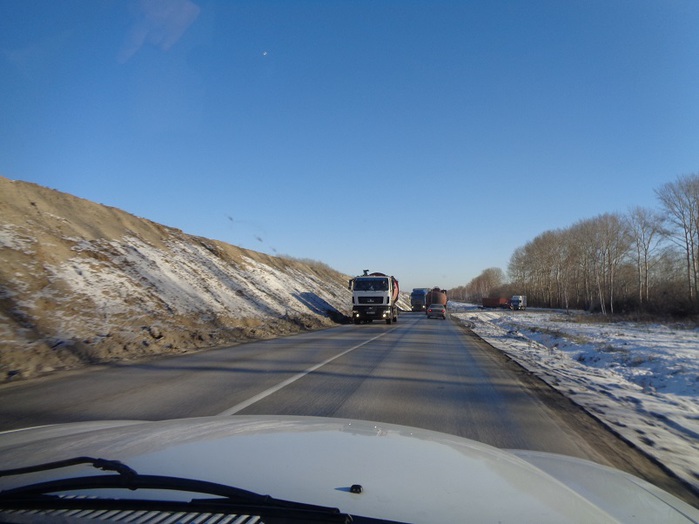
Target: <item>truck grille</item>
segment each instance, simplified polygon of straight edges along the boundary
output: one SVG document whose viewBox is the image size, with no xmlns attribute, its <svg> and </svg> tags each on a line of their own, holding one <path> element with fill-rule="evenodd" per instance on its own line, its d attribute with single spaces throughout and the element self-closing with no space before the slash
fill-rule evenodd
<svg viewBox="0 0 699 524">
<path fill-rule="evenodd" d="M 383 298 L 382 296 L 374 297 L 369 296 L 365 296 L 363 297 L 358 297 L 358 300 L 359 304 L 383 304 Z"/>
</svg>

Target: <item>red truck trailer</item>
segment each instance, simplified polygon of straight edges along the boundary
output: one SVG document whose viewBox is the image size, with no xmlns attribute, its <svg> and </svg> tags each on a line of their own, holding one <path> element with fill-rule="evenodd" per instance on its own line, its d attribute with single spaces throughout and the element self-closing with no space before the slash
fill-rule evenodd
<svg viewBox="0 0 699 524">
<path fill-rule="evenodd" d="M 486 298 L 482 298 L 482 307 L 487 308 L 509 308 L 509 300 L 506 298 L 495 298 L 490 297 Z"/>
</svg>

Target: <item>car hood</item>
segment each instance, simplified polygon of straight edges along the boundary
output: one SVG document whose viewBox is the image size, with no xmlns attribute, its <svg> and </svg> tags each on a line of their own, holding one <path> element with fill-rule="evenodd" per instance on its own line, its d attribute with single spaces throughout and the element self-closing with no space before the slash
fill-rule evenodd
<svg viewBox="0 0 699 524">
<path fill-rule="evenodd" d="M 142 474 L 177 476 L 226 484 L 284 499 L 339 508 L 349 514 L 407 522 L 485 522 L 699 522 L 699 511 L 678 499 L 633 476 L 585 461 L 551 454 L 501 450 L 461 437 L 410 427 L 364 421 L 308 417 L 234 416 L 153 422 L 126 421 L 73 423 L 0 433 L 0 464 L 7 469 L 83 456 L 120 460 Z M 101 473 L 75 466 L 64 470 L 0 478 L 0 489 L 54 478 Z M 352 493 L 350 486 L 362 485 L 362 493 Z"/>
</svg>

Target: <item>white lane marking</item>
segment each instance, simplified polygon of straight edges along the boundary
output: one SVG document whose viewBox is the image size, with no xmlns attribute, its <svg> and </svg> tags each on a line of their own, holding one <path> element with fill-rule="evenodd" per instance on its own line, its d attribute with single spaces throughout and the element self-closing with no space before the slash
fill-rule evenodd
<svg viewBox="0 0 699 524">
<path fill-rule="evenodd" d="M 217 416 L 225 416 L 232 415 L 267 397 L 329 363 L 338 358 L 391 332 L 387 331 L 346 350 L 318 364 L 313 366 L 298 374 L 244 401 L 218 414 Z"/>
</svg>

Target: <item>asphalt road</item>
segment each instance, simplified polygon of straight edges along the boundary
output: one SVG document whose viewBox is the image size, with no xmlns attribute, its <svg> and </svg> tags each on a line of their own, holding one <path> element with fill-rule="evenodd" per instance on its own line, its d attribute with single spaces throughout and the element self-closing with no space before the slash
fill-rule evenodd
<svg viewBox="0 0 699 524">
<path fill-rule="evenodd" d="M 420 427 L 468 437 L 500 448 L 527 449 L 560 453 L 618 467 L 649 480 L 687 499 L 673 480 L 640 453 L 617 439 L 595 420 L 452 320 L 426 319 L 423 314 L 406 313 L 393 326 L 380 323 L 354 325 L 186 355 L 130 364 L 107 366 L 0 386 L 0 430 L 74 421 L 117 419 L 157 420 L 173 418 L 216 415 L 257 414 L 307 415 L 361 419 Z"/>
</svg>

